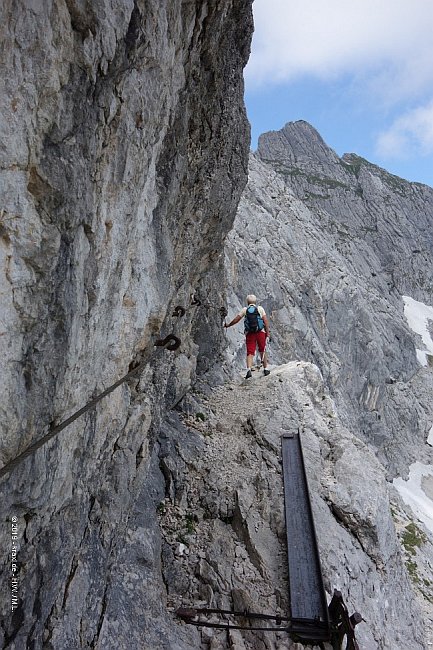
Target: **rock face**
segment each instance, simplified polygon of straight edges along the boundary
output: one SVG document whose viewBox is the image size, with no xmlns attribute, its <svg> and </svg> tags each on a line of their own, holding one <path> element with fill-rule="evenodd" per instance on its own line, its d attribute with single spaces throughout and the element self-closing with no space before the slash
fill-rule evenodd
<svg viewBox="0 0 433 650">
<path fill-rule="evenodd" d="M 333 561 L 325 560 L 325 576 L 331 585 L 343 578 L 350 593 L 351 557 L 343 548 L 349 537 L 357 539 L 366 555 L 376 560 L 371 573 L 356 572 L 359 591 L 355 605 L 368 621 L 376 621 L 375 639 L 360 647 L 403 648 L 412 622 L 421 630 L 425 622 L 428 628 L 417 637 L 425 649 L 433 640 L 432 621 L 432 535 L 398 497 L 391 482 L 396 475 L 407 478 L 409 467 L 416 462 L 433 465 L 432 447 L 426 443 L 433 423 L 432 391 L 433 387 L 432 357 L 425 345 L 409 325 L 407 307 L 417 302 L 433 306 L 432 264 L 433 260 L 433 189 L 404 181 L 352 154 L 339 158 L 308 123 L 298 122 L 260 137 L 258 152 L 250 156 L 249 181 L 240 204 L 235 224 L 226 246 L 227 285 L 234 287 L 229 297 L 229 317 L 240 310 L 248 293 L 255 293 L 271 318 L 272 340 L 270 347 L 271 365 L 298 360 L 314 364 L 323 380 L 323 392 L 330 398 L 338 417 L 352 438 L 331 439 L 339 450 L 336 454 L 323 446 L 322 433 L 316 430 L 316 451 L 324 467 L 317 469 L 318 458 L 309 457 L 311 474 L 321 476 L 313 489 L 331 509 L 341 526 L 336 530 L 322 519 L 319 527 L 322 546 L 333 540 Z M 422 614 L 405 613 L 399 619 L 394 640 L 388 626 L 387 603 L 382 608 L 374 594 L 407 589 L 407 599 L 414 598 L 401 581 L 407 568 Z M 244 368 L 244 338 L 240 326 L 229 330 L 228 360 L 234 368 Z M 393 539 L 396 529 L 404 554 L 397 560 Z M 366 567 L 369 559 L 359 560 L 359 567 Z M 332 408 L 326 426 L 332 426 Z M 430 493 L 424 479 L 425 497 Z"/>
<path fill-rule="evenodd" d="M 390 510 L 389 489 L 381 465 L 371 450 L 344 427 L 316 366 L 307 362 L 292 362 L 275 368 L 268 378 L 255 373 L 249 383 L 230 382 L 204 395 L 199 384 L 195 398 L 200 400 L 200 413 L 196 403 L 185 401 L 181 414 L 174 414 L 165 427 L 166 443 L 163 449 L 167 480 L 166 496 L 159 509 L 164 538 L 163 557 L 168 592 L 173 604 L 202 602 L 213 607 L 286 615 L 288 610 L 287 560 L 280 437 L 283 431 L 300 428 L 326 589 L 330 596 L 336 587 L 343 593 L 351 614 L 357 608 L 368 622 L 357 627 L 357 638 L 362 650 L 425 648 L 424 620 L 414 599 Z M 213 650 L 232 648 L 248 650 L 301 648 L 282 633 L 232 632 L 228 643 L 226 633 L 209 630 L 202 635 L 203 648 L 207 639 Z M 248 626 L 248 621 L 238 619 L 237 624 Z"/>
<path fill-rule="evenodd" d="M 432 306 L 432 190 L 394 177 L 353 155 L 340 159 L 306 122 L 261 137 L 258 154 L 250 158 L 250 178 L 223 256 L 222 251 L 246 179 L 248 131 L 242 100 L 242 69 L 247 59 L 252 26 L 250 0 L 213 0 L 172 3 L 167 0 L 34 1 L 23 6 L 9 0 L 0 9 L 2 42 L 0 259 L 2 376 L 0 384 L 1 464 L 5 464 L 142 360 L 145 368 L 2 479 L 2 560 L 0 640 L 8 650 L 40 649 L 251 650 L 296 648 L 285 634 L 200 631 L 177 621 L 172 609 L 180 603 L 286 613 L 288 600 L 279 439 L 283 428 L 301 428 L 327 591 L 340 587 L 351 610 L 358 609 L 366 620 L 357 633 L 363 650 L 423 650 L 431 640 L 432 548 L 430 535 L 415 524 L 389 481 L 416 460 L 433 465 L 432 447 L 425 444 L 432 425 L 432 367 L 420 365 L 415 348 L 424 345 L 408 326 L 402 295 Z M 243 364 L 242 333 L 230 330 L 226 341 L 220 327 L 228 292 L 230 312 L 254 289 L 273 321 L 272 362 L 282 367 L 244 387 L 235 372 Z M 170 333 L 181 338 L 181 346 L 174 352 L 153 345 Z M 17 547 L 16 572 L 10 564 Z"/>
<path fill-rule="evenodd" d="M 392 471 L 403 473 L 409 460 L 432 457 L 425 443 L 433 418 L 428 397 L 432 375 L 430 367 L 420 368 L 415 352 L 416 339 L 405 318 L 403 296 L 409 296 L 428 305 L 433 305 L 433 281 L 431 276 L 433 195 L 431 188 L 399 179 L 352 154 L 340 159 L 305 121 L 286 125 L 282 131 L 261 136 L 257 154 L 250 157 L 250 182 L 242 200 L 227 254 L 228 279 L 237 292 L 231 306 L 235 310 L 253 288 L 271 316 L 275 335 L 272 346 L 274 362 L 305 359 L 318 365 L 332 394 L 341 400 L 352 428 L 375 446 Z M 239 351 L 240 363 L 244 352 Z"/>
<path fill-rule="evenodd" d="M 92 4 L 76 0 L 39 0 L 29 3 L 1 3 L 0 184 L 2 196 L 0 227 L 1 343 L 2 373 L 0 385 L 1 438 L 0 460 L 4 464 L 126 372 L 132 362 L 145 356 L 149 362 L 139 379 L 123 386 L 3 479 L 2 548 L 11 548 L 10 518 L 17 518 L 19 606 L 11 613 L 10 567 L 8 557 L 3 557 L 1 646 L 9 648 L 195 648 L 195 631 L 179 628 L 167 614 L 155 507 L 164 494 L 164 478 L 157 466 L 160 417 L 184 395 L 195 375 L 198 356 L 204 369 L 212 347 L 219 345 L 223 281 L 221 249 L 246 179 L 248 128 L 243 105 L 242 69 L 247 60 L 252 27 L 250 0 L 174 2 L 155 0 L 101 0 Z M 183 340 L 176 353 L 153 347 L 155 340 L 173 332 Z M 215 286 L 213 302 L 202 316 L 205 295 Z M 172 316 L 177 305 L 187 308 L 184 317 Z"/>
</svg>

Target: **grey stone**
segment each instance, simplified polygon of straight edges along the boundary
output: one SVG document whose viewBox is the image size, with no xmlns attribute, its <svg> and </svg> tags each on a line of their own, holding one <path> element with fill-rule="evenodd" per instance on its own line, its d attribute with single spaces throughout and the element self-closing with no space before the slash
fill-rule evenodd
<svg viewBox="0 0 433 650">
<path fill-rule="evenodd" d="M 404 319 L 402 294 L 432 304 L 432 188 L 400 180 L 351 153 L 340 159 L 305 121 L 260 137 L 258 154 L 250 156 L 250 180 L 234 218 L 247 173 L 248 128 L 242 101 L 242 70 L 248 56 L 252 25 L 250 0 L 181 3 L 101 0 L 89 7 L 80 1 L 37 0 L 25 6 L 6 1 L 0 9 L 2 43 L 0 110 L 0 265 L 1 311 L 0 460 L 4 464 L 142 360 L 147 362 L 141 375 L 123 385 L 2 480 L 2 519 L 18 518 L 20 608 L 3 616 L 0 640 L 8 649 L 131 648 L 182 650 L 227 647 L 227 634 L 181 624 L 173 611 L 181 604 L 239 607 L 276 614 L 288 613 L 288 585 L 279 437 L 284 430 L 301 429 L 326 589 L 341 588 L 350 610 L 358 609 L 366 620 L 356 631 L 361 648 L 423 649 L 431 635 L 432 542 L 427 534 L 416 550 L 403 544 L 411 516 L 388 481 L 416 459 L 432 463 L 432 448 L 424 443 L 433 418 L 431 367 L 420 368 L 414 351 L 419 342 Z M 245 365 L 242 332 L 221 327 L 226 310 L 236 312 L 253 289 L 272 318 L 271 377 L 254 377 L 246 387 L 236 373 Z M 240 650 L 298 648 L 286 635 L 230 631 L 229 645 Z M 1 602 L 10 607 L 8 553 L 2 558 Z M 153 344 L 171 332 L 182 339 L 180 349 L 172 353 Z M 1 548 L 10 548 L 10 528 L 1 528 Z"/>
<path fill-rule="evenodd" d="M 227 282 L 234 289 L 229 298 L 230 313 L 239 309 L 252 289 L 271 317 L 273 338 L 269 351 L 272 364 L 305 358 L 318 366 L 340 412 L 344 412 L 352 429 L 374 445 L 392 472 L 403 474 L 408 461 L 432 458 L 424 443 L 425 432 L 431 425 L 433 414 L 426 398 L 433 386 L 431 372 L 420 367 L 415 354 L 416 336 L 410 329 L 403 312 L 403 294 L 433 305 L 433 286 L 430 272 L 433 249 L 430 224 L 433 211 L 433 191 L 430 187 L 404 181 L 352 154 L 339 159 L 312 127 L 304 122 L 289 123 L 282 131 L 265 134 L 260 138 L 258 153 L 250 156 L 250 180 L 240 204 L 235 225 L 226 245 Z M 230 344 L 227 358 L 239 368 L 244 364 L 243 335 L 233 327 L 228 333 Z"/>
<path fill-rule="evenodd" d="M 6 613 L 1 634 L 7 647 L 79 648 L 190 648 L 200 646 L 200 632 L 179 624 L 168 607 L 161 563 L 161 542 L 157 514 L 169 479 L 180 509 L 185 502 L 183 466 L 171 462 L 169 449 L 161 468 L 166 435 L 158 429 L 167 410 L 179 403 L 194 381 L 198 365 L 204 368 L 223 342 L 219 311 L 224 305 L 223 259 L 218 259 L 246 180 L 249 129 L 244 110 L 242 71 L 248 57 L 252 29 L 251 0 L 174 3 L 160 0 L 101 0 L 97 2 L 35 0 L 30 3 L 2 2 L 0 13 L 2 43 L 0 109 L 0 277 L 1 299 L 0 464 L 4 464 L 123 375 L 138 358 L 148 360 L 142 375 L 119 388 L 2 480 L 2 521 L 18 518 L 20 543 L 20 606 L 13 617 Z M 7 552 L 2 559 L 1 602 L 10 607 Z M 177 352 L 153 347 L 156 340 L 172 333 L 182 338 Z M 1 527 L 2 548 L 10 547 L 10 528 Z M 185 316 L 173 316 L 176 305 L 186 308 Z M 186 592 L 190 583 L 187 574 L 180 571 Z M 191 304 L 193 297 L 201 298 L 202 306 Z"/>
<path fill-rule="evenodd" d="M 246 293 L 255 293 L 271 319 L 272 338 L 269 354 L 272 371 L 266 388 L 267 408 L 273 384 L 285 385 L 285 377 L 277 366 L 292 361 L 284 372 L 292 384 L 282 399 L 294 408 L 294 382 L 303 393 L 297 417 L 287 423 L 273 410 L 271 418 L 275 431 L 300 427 L 303 437 L 326 583 L 330 594 L 336 586 L 346 593 L 352 606 L 363 612 L 370 625 L 357 628 L 362 647 L 404 648 L 407 644 L 426 648 L 433 641 L 431 595 L 431 567 L 425 572 L 432 549 L 431 534 L 425 530 L 425 542 L 413 558 L 404 546 L 404 528 L 395 524 L 397 513 L 406 512 L 406 523 L 413 521 L 400 500 L 391 507 L 390 496 L 394 491 L 389 481 L 397 475 L 405 476 L 414 460 L 433 465 L 431 450 L 425 441 L 433 419 L 431 396 L 433 377 L 430 367 L 420 367 L 414 350 L 421 345 L 405 320 L 402 295 L 433 305 L 432 267 L 433 253 L 431 222 L 433 211 L 433 189 L 397 178 L 353 154 L 339 158 L 308 123 L 298 122 L 261 136 L 257 153 L 250 155 L 249 182 L 240 203 L 237 217 L 225 248 L 230 318 L 244 304 Z M 233 368 L 233 381 L 245 363 L 243 334 L 234 327 L 228 331 L 227 361 Z M 248 399 L 255 399 L 260 418 L 254 424 L 261 437 L 268 426 L 264 404 L 253 384 Z M 417 604 L 402 613 L 391 593 L 406 593 L 405 598 Z M 377 593 L 387 607 L 383 610 L 377 606 Z M 384 632 L 392 618 L 396 629 Z M 317 410 L 324 414 L 319 424 Z M 391 617 L 388 606 L 397 613 Z M 322 470 L 316 465 L 321 457 Z"/>
</svg>

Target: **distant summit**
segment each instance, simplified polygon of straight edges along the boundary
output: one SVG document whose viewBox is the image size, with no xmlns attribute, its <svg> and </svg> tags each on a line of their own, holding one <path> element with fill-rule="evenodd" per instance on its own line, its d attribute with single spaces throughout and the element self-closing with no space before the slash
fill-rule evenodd
<svg viewBox="0 0 433 650">
<path fill-rule="evenodd" d="M 292 180 L 297 176 L 306 177 L 310 183 L 319 178 L 323 180 L 332 179 L 332 183 L 342 184 L 346 186 L 358 186 L 358 178 L 360 174 L 378 178 L 387 185 L 390 185 L 400 193 L 413 191 L 416 187 L 423 188 L 430 197 L 433 189 L 423 184 L 410 182 L 395 175 L 354 153 L 346 153 L 340 158 L 334 150 L 328 146 L 317 130 L 306 121 L 288 122 L 280 131 L 270 131 L 263 134 L 259 137 L 257 151 L 254 155 L 264 162 L 270 163 L 275 170 L 285 176 L 289 174 Z M 357 187 L 358 193 L 361 188 Z"/>
<path fill-rule="evenodd" d="M 307 122 L 302 120 L 288 123 L 279 131 L 272 131 L 265 133 L 259 137 L 257 154 L 260 159 L 269 162 L 277 162 L 301 169 L 310 169 L 312 165 L 317 169 L 321 168 L 328 173 L 331 167 L 337 169 L 341 162 L 335 151 L 327 145 L 316 129 Z"/>
</svg>

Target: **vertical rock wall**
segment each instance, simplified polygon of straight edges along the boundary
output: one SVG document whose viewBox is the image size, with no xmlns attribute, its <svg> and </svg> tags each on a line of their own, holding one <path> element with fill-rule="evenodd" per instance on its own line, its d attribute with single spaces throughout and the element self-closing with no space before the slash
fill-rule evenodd
<svg viewBox="0 0 433 650">
<path fill-rule="evenodd" d="M 249 135 L 243 105 L 242 70 L 248 56 L 252 26 L 250 0 L 165 1 L 54 0 L 19 3 L 8 0 L 0 8 L 1 43 L 0 142 L 0 281 L 2 306 L 0 326 L 2 369 L 0 386 L 1 462 L 6 463 L 55 423 L 59 423 L 127 371 L 130 364 L 144 352 L 149 361 L 141 378 L 120 388 L 2 480 L 2 547 L 10 548 L 10 517 L 17 517 L 19 544 L 19 605 L 10 616 L 10 567 L 5 563 L 1 582 L 2 620 L 0 637 L 5 648 L 55 648 L 194 647 L 194 641 L 182 639 L 165 615 L 164 590 L 160 574 L 155 509 L 163 483 L 153 463 L 160 415 L 182 397 L 195 375 L 198 351 L 207 351 L 207 341 L 218 338 L 223 285 L 220 252 L 246 178 Z M 174 331 L 183 341 L 175 354 L 152 346 L 156 339 Z M 201 306 L 190 301 L 205 303 L 211 286 L 214 317 L 202 318 Z M 171 316 L 177 304 L 188 310 L 181 319 Z M 127 526 L 133 510 L 139 521 L 132 530 Z M 121 555 L 127 547 L 131 553 L 123 565 Z"/>
</svg>

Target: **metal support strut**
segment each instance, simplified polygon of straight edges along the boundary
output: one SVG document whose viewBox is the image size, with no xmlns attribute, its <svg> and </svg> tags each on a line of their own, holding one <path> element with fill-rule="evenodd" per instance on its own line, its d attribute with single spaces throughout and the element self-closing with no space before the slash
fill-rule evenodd
<svg viewBox="0 0 433 650">
<path fill-rule="evenodd" d="M 359 650 L 359 646 L 355 638 L 355 626 L 364 620 L 360 613 L 356 612 L 350 616 L 344 602 L 340 591 L 334 589 L 334 594 L 329 606 L 329 614 L 332 625 L 332 642 L 334 650 L 341 650 L 344 638 L 346 636 L 346 650 Z"/>
<path fill-rule="evenodd" d="M 354 631 L 356 625 L 364 620 L 357 611 L 350 617 L 347 608 L 343 601 L 341 592 L 335 590 L 328 608 L 322 577 L 318 547 L 299 431 L 295 434 L 286 432 L 281 437 L 288 561 L 291 617 L 285 616 L 206 608 L 181 607 L 175 612 L 185 623 L 200 627 L 207 627 L 226 630 L 235 629 L 256 630 L 272 632 L 285 632 L 294 640 L 303 643 L 321 645 L 325 642 L 331 642 L 334 650 L 342 650 L 345 637 L 346 640 L 345 650 L 359 650 Z M 229 620 L 222 622 L 214 622 L 206 620 L 212 614 L 273 622 L 274 626 L 260 627 L 233 624 Z"/>
<path fill-rule="evenodd" d="M 360 650 L 355 638 L 354 630 L 355 626 L 364 620 L 357 611 L 350 617 L 347 608 L 343 601 L 341 592 L 335 590 L 328 608 L 330 623 L 330 628 L 327 635 L 323 634 L 323 628 L 319 620 L 303 618 L 301 628 L 298 620 L 292 617 L 251 612 L 247 610 L 243 611 L 227 610 L 212 608 L 179 607 L 176 611 L 176 615 L 186 623 L 198 627 L 204 627 L 225 630 L 239 630 L 277 632 L 285 632 L 294 640 L 309 643 L 331 642 L 334 650 L 342 650 L 345 636 L 346 644 L 345 650 Z M 275 622 L 275 626 L 250 626 L 234 624 L 228 620 L 219 622 L 209 621 L 204 618 L 212 615 L 238 617 L 252 620 L 259 620 Z M 310 641 L 304 638 L 310 636 Z"/>
</svg>

